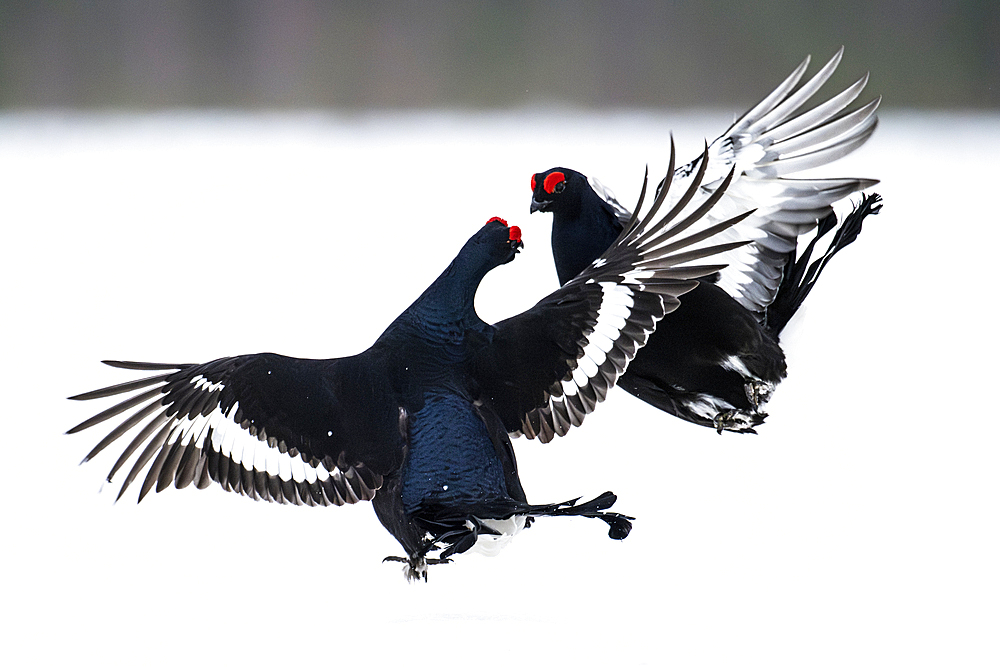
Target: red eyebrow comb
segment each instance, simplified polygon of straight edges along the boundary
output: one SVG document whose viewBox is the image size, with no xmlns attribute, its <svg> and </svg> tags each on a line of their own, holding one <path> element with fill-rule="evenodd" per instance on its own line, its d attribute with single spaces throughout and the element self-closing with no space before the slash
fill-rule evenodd
<svg viewBox="0 0 1000 667">
<path fill-rule="evenodd" d="M 543 188 L 547 193 L 552 194 L 556 186 L 561 182 L 565 181 L 565 175 L 561 172 L 556 171 L 550 174 L 543 180 Z"/>
</svg>

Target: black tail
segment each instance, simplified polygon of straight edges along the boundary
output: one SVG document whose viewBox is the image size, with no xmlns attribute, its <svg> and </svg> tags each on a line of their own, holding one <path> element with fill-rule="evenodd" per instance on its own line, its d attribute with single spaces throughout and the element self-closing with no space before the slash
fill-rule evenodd
<svg viewBox="0 0 1000 667">
<path fill-rule="evenodd" d="M 832 212 L 819 223 L 816 235 L 799 258 L 794 260 L 794 250 L 784 268 L 781 282 L 774 301 L 768 308 L 765 319 L 765 326 L 777 336 L 797 311 L 814 286 L 825 266 L 836 253 L 853 242 L 860 234 L 863 220 L 869 215 L 874 215 L 880 213 L 882 197 L 874 193 L 870 195 L 863 195 L 862 200 L 852 212 L 845 217 L 825 252 L 817 260 L 809 263 L 817 241 L 836 227 L 838 222 L 836 213 Z"/>
<path fill-rule="evenodd" d="M 579 498 L 566 502 L 547 505 L 529 505 L 524 513 L 530 516 L 581 516 L 591 518 L 598 518 L 606 522 L 609 526 L 609 535 L 612 539 L 621 540 L 627 537 L 632 527 L 631 521 L 635 518 L 616 513 L 603 511 L 611 507 L 618 498 L 611 492 L 605 492 L 596 498 L 582 504 L 577 504 Z"/>
</svg>

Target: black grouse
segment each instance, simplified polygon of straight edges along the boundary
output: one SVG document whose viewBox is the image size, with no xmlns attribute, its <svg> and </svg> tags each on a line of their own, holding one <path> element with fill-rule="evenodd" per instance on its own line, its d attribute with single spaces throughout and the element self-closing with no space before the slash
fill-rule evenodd
<svg viewBox="0 0 1000 667">
<path fill-rule="evenodd" d="M 409 579 L 426 578 L 426 567 L 476 546 L 488 551 L 499 547 L 536 516 L 585 516 L 606 521 L 610 537 L 623 540 L 631 528 L 630 517 L 607 511 L 617 499 L 610 491 L 584 503 L 529 504 L 520 482 L 508 433 L 563 434 L 597 406 L 651 333 L 657 321 L 680 304 L 677 297 L 694 288 L 696 278 L 719 270 L 719 266 L 689 266 L 690 262 L 731 249 L 733 244 L 704 248 L 697 245 L 738 221 L 738 217 L 682 239 L 679 234 L 717 203 L 725 187 L 698 210 L 669 227 L 679 208 L 658 221 L 653 217 L 670 189 L 669 182 L 642 221 L 633 217 L 622 236 L 595 265 L 527 311 L 492 326 L 480 320 L 473 305 L 477 287 L 489 270 L 513 260 L 521 245 L 519 230 L 494 217 L 467 242 L 441 276 L 387 328 L 369 349 L 355 356 L 325 360 L 292 358 L 269 353 L 224 358 L 202 364 L 166 364 L 106 361 L 117 368 L 156 372 L 150 376 L 72 397 L 80 401 L 127 394 L 128 398 L 69 430 L 72 434 L 123 414 L 125 418 L 83 458 L 88 461 L 114 442 L 127 442 L 107 478 L 129 465 L 119 496 L 146 470 L 139 492 L 139 501 L 152 489 L 218 486 L 256 499 L 302 505 L 337 505 L 370 499 L 382 524 L 405 549 L 405 571 Z"/>
<path fill-rule="evenodd" d="M 674 183 L 697 178 L 705 184 L 689 206 L 712 194 L 730 170 L 736 171 L 724 197 L 701 222 L 705 225 L 753 207 L 757 212 L 721 235 L 728 240 L 749 240 L 753 242 L 723 255 L 727 266 L 719 274 L 701 280 L 699 287 L 685 297 L 683 308 L 668 317 L 633 362 L 618 385 L 651 405 L 688 421 L 722 431 L 750 432 L 766 418 L 765 405 L 777 384 L 786 376 L 786 361 L 778 337 L 832 256 L 856 238 L 865 217 L 879 210 L 879 195 L 866 196 L 839 225 L 831 204 L 879 182 L 864 178 L 790 179 L 785 175 L 829 163 L 861 146 L 876 128 L 879 98 L 845 115 L 840 112 L 857 98 L 866 83 L 867 75 L 839 94 L 806 112 L 799 110 L 832 74 L 842 56 L 842 48 L 812 79 L 795 89 L 809 63 L 808 57 L 781 85 L 738 120 L 707 149 L 708 161 L 702 156 L 675 170 Z M 552 250 L 560 284 L 564 284 L 590 265 L 612 244 L 631 215 L 599 181 L 560 166 L 531 176 L 532 210 L 553 213 Z M 817 236 L 797 259 L 797 237 L 816 228 Z M 827 248 L 809 263 L 821 237 Z M 669 195 L 665 202 L 676 204 L 676 195 Z"/>
</svg>

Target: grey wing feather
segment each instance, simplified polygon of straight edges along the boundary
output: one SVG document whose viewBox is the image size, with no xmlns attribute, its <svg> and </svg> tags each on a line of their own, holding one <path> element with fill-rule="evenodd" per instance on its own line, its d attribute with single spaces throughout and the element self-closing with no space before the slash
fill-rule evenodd
<svg viewBox="0 0 1000 667">
<path fill-rule="evenodd" d="M 716 236 L 717 241 L 751 240 L 752 244 L 721 254 L 718 259 L 725 263 L 718 285 L 760 318 L 775 296 L 787 254 L 795 249 L 798 236 L 812 230 L 820 219 L 832 212 L 834 203 L 879 182 L 869 178 L 787 178 L 791 175 L 828 164 L 856 150 L 868 140 L 876 128 L 879 97 L 848 113 L 843 111 L 857 99 L 868 81 L 867 75 L 833 97 L 806 111 L 801 109 L 828 80 L 842 59 L 842 48 L 812 78 L 798 86 L 810 62 L 808 57 L 773 91 L 739 119 L 708 148 L 709 162 L 701 190 L 687 207 L 695 207 L 714 190 L 731 169 L 735 169 L 734 179 L 718 204 L 698 224 L 708 226 L 756 207 L 756 212 L 739 225 Z M 675 170 L 674 181 L 683 184 L 668 196 L 664 205 L 671 206 L 699 166 L 701 157 Z"/>
</svg>

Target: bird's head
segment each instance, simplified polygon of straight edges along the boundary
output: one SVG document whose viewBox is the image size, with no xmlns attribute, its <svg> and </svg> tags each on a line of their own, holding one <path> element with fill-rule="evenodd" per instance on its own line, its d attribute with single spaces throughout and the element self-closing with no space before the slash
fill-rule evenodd
<svg viewBox="0 0 1000 667">
<path fill-rule="evenodd" d="M 509 263 L 524 245 L 521 239 L 521 229 L 517 226 L 509 226 L 505 220 L 499 217 L 493 217 L 488 220 L 484 227 L 476 237 L 498 265 Z"/>
<path fill-rule="evenodd" d="M 538 212 L 568 213 L 570 209 L 579 205 L 581 192 L 588 186 L 586 177 L 578 172 L 565 168 L 557 167 L 544 172 L 533 174 L 531 178 L 532 198 L 530 213 Z"/>
</svg>

